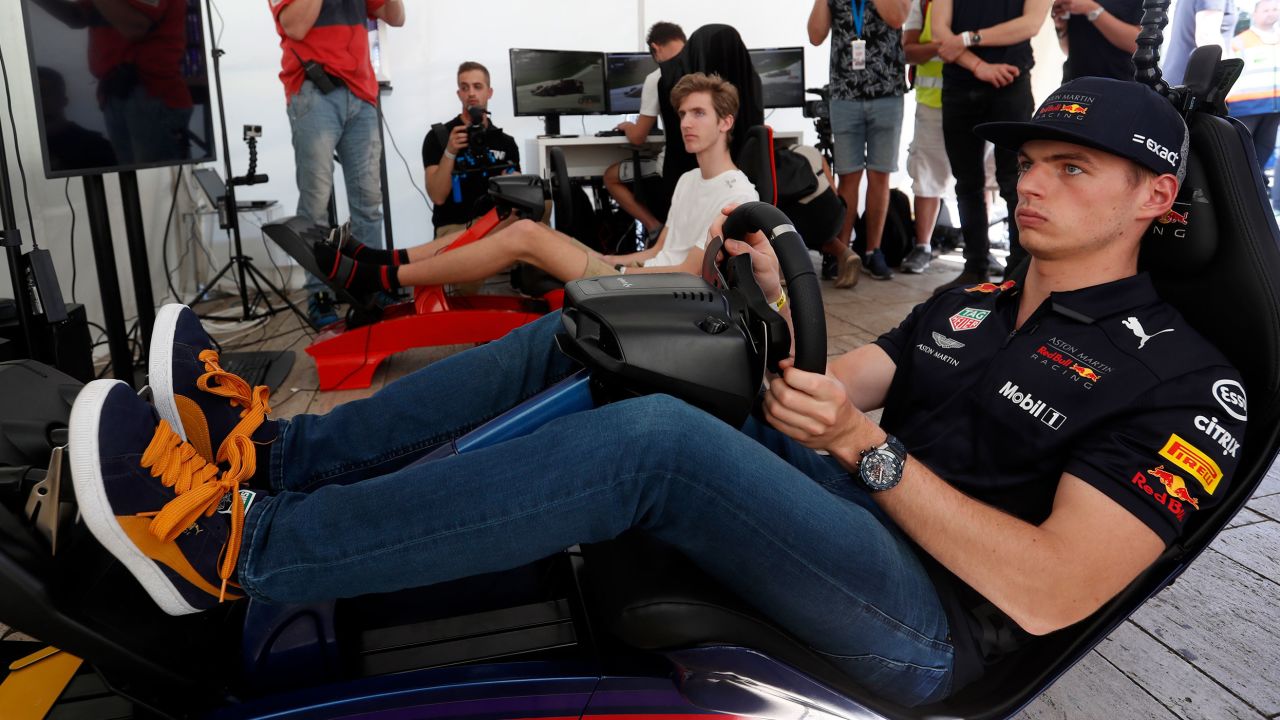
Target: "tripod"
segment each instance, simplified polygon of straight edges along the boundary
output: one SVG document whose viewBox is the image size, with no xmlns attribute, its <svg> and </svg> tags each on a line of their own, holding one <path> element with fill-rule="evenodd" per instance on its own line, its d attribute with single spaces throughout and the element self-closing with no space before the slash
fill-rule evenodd
<svg viewBox="0 0 1280 720">
<path fill-rule="evenodd" d="M 241 304 L 241 315 L 237 317 L 202 315 L 206 319 L 235 320 L 252 320 L 272 316 L 288 308 L 310 326 L 309 317 L 293 303 L 282 289 L 274 284 L 243 252 L 235 188 L 267 182 L 269 176 L 256 173 L 257 153 L 256 140 L 262 134 L 259 126 L 245 125 L 244 138 L 250 149 L 250 167 L 245 176 L 233 177 L 220 70 L 220 59 L 224 52 L 218 45 L 216 33 L 210 32 L 212 63 L 222 140 L 225 173 L 228 179 L 225 192 L 219 204 L 220 228 L 228 230 L 233 244 L 234 254 L 205 287 L 211 287 L 230 271 L 235 270 Z M 282 303 L 283 307 L 274 306 L 264 286 L 274 293 Z M 252 282 L 257 292 L 253 304 L 249 299 L 248 282 Z M 211 0 L 205 0 L 206 17 L 213 18 Z M 202 291 L 186 304 L 193 305 L 204 297 L 207 289 Z M 258 310 L 259 299 L 266 304 L 266 310 Z"/>
</svg>

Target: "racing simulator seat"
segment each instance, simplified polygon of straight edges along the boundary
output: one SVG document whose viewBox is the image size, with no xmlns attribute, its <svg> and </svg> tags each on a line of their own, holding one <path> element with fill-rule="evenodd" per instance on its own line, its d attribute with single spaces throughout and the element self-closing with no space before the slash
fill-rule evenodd
<svg viewBox="0 0 1280 720">
<path fill-rule="evenodd" d="M 323 279 L 339 301 L 348 305 L 347 319 L 325 329 L 305 351 L 315 360 L 321 390 L 368 388 L 381 361 L 409 348 L 487 342 L 560 306 L 563 294 L 559 287 L 536 282 L 536 274 L 514 273 L 513 286 L 536 298 L 493 295 L 447 295 L 443 286 L 415 287 L 412 301 L 379 308 L 371 295 L 359 297 L 337 283 L 326 279 L 328 274 L 319 268 L 311 248 L 314 241 L 323 240 L 325 230 L 297 216 L 263 226 L 264 233 L 314 276 Z M 572 216 L 572 198 L 562 149 L 551 149 L 552 178 L 548 182 L 531 175 L 501 175 L 490 179 L 489 193 L 497 207 L 474 221 L 444 252 L 461 247 L 485 237 L 509 214 L 541 221 L 545 210 L 545 199 L 552 194 L 556 227 L 566 227 Z"/>
<path fill-rule="evenodd" d="M 1224 98 L 1239 72 L 1238 61 L 1219 61 L 1220 48 L 1199 48 L 1191 60 L 1186 86 L 1174 89 L 1161 81 L 1151 49 L 1158 48 L 1164 10 L 1147 10 L 1139 55 L 1148 54 L 1139 76 L 1184 110 L 1191 133 L 1190 167 L 1173 212 L 1152 225 L 1140 261 L 1141 269 L 1151 273 L 1161 295 L 1229 358 L 1243 376 L 1252 411 L 1239 467 L 1221 504 L 1189 521 L 1189 533 L 1119 595 L 1090 618 L 1045 637 L 1001 661 L 982 678 L 941 703 L 913 709 L 892 706 L 852 682 L 837 669 L 704 577 L 690 562 L 638 536 L 587 550 L 587 568 L 606 571 L 589 582 L 609 614 L 605 628 L 632 646 L 665 653 L 685 674 L 684 691 L 696 704 L 748 713 L 766 707 L 770 693 L 755 689 L 768 684 L 821 701 L 819 707 L 856 718 L 862 706 L 889 717 L 1005 718 L 1013 715 L 1051 685 L 1151 597 L 1178 577 L 1253 495 L 1280 449 L 1280 236 L 1255 158 L 1251 137 L 1239 122 L 1226 116 Z M 824 685 L 825 693 L 809 688 L 794 675 L 795 670 Z"/>
</svg>

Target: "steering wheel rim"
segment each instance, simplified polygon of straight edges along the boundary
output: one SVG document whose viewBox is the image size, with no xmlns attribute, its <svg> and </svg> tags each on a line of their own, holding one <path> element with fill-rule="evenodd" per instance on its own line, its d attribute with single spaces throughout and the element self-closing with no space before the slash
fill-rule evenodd
<svg viewBox="0 0 1280 720">
<path fill-rule="evenodd" d="M 743 241 L 749 233 L 760 231 L 768 238 L 778 258 L 789 298 L 795 343 L 795 367 L 810 372 L 825 373 L 827 352 L 826 325 L 820 285 L 803 241 L 787 216 L 774 206 L 758 201 L 741 204 L 728 216 L 723 226 L 724 237 Z"/>
<path fill-rule="evenodd" d="M 557 146 L 549 149 L 548 155 L 551 168 L 551 176 L 554 221 L 556 229 L 563 233 L 571 235 L 573 200 L 571 190 L 571 185 L 563 150 Z"/>
</svg>

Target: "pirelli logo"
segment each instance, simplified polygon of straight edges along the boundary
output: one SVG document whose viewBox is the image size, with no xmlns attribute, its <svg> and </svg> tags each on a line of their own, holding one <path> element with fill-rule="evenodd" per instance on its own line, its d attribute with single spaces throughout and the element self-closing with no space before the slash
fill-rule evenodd
<svg viewBox="0 0 1280 720">
<path fill-rule="evenodd" d="M 1212 495 L 1222 478 L 1222 472 L 1219 466 L 1208 456 L 1176 434 L 1171 435 L 1159 454 L 1190 474 L 1200 483 L 1207 493 Z"/>
</svg>

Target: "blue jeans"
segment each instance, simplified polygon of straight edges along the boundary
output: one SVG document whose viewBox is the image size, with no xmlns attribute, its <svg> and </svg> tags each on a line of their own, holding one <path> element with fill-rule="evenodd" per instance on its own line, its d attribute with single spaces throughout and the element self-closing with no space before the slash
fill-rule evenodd
<svg viewBox="0 0 1280 720">
<path fill-rule="evenodd" d="M 381 136 L 377 108 L 355 96 L 344 86 L 324 95 L 309 81 L 304 81 L 299 92 L 289 99 L 287 113 L 291 124 L 299 195 L 297 214 L 316 224 L 328 225 L 328 204 L 333 191 L 334 157 L 335 149 L 341 162 L 347 195 L 353 237 L 372 247 L 382 248 L 382 199 L 380 179 Z M 323 283 L 308 274 L 307 288 L 312 291 L 323 287 Z"/>
<path fill-rule="evenodd" d="M 578 369 L 552 346 L 560 315 L 555 313 L 487 345 L 447 358 L 389 385 L 369 399 L 346 403 L 324 416 L 301 416 L 282 423 L 271 457 L 270 479 L 275 495 L 258 501 L 248 514 L 238 572 L 240 585 L 253 597 L 274 602 L 297 603 L 419 586 L 521 566 L 577 544 L 611 539 L 634 527 L 677 547 L 696 564 L 871 689 L 898 702 L 913 704 L 943 697 L 949 690 L 953 653 L 946 619 L 933 586 L 907 540 L 838 464 L 751 420 L 739 431 L 669 396 L 647 396 L 555 419 L 530 435 L 450 458 L 404 468 L 403 460 L 468 430 Z"/>
</svg>

